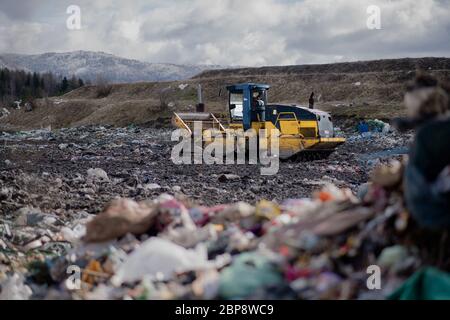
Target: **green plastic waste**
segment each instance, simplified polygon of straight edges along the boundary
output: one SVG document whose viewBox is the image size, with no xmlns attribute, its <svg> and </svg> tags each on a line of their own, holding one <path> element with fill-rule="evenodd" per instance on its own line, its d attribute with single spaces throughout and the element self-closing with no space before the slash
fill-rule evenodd
<svg viewBox="0 0 450 320">
<path fill-rule="evenodd" d="M 389 296 L 388 299 L 393 300 L 450 300 L 450 274 L 431 267 L 425 267 L 415 273 L 398 289 Z"/>
<path fill-rule="evenodd" d="M 253 253 L 243 253 L 236 257 L 232 264 L 221 272 L 220 285 L 219 293 L 222 298 L 227 299 L 236 299 L 248 297 L 257 290 L 269 286 L 275 286 L 283 284 L 283 278 L 279 270 L 264 257 L 260 254 L 251 252 Z"/>
</svg>

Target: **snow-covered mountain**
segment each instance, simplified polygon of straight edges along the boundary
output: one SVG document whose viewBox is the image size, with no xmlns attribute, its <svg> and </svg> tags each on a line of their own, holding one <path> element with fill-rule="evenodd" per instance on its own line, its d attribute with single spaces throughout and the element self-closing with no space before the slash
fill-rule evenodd
<svg viewBox="0 0 450 320">
<path fill-rule="evenodd" d="M 155 81 L 180 80 L 189 78 L 205 70 L 212 69 L 218 69 L 223 67 L 212 65 L 180 65 L 164 63 L 151 63 L 130 59 L 123 58 L 102 52 L 80 51 L 60 53 L 47 53 L 31 55 L 15 54 L 0 54 L 0 67 L 6 67 L 12 69 L 21 69 L 34 72 L 43 73 L 51 71 L 55 74 L 63 76 L 70 76 L 74 75 L 85 80 L 90 80 L 94 83 L 99 76 L 113 83 L 135 82 L 144 81 Z"/>
</svg>

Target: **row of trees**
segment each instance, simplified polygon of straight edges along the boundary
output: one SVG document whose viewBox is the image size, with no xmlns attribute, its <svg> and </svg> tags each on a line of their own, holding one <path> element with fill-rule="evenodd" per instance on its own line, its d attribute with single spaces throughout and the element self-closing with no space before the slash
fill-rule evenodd
<svg viewBox="0 0 450 320">
<path fill-rule="evenodd" d="M 50 72 L 42 74 L 28 72 L 21 70 L 10 70 L 6 68 L 0 70 L 0 102 L 4 105 L 12 105 L 14 100 L 30 101 L 37 98 L 60 95 L 77 88 L 84 86 L 83 80 L 74 76 L 70 78 L 56 76 Z"/>
</svg>

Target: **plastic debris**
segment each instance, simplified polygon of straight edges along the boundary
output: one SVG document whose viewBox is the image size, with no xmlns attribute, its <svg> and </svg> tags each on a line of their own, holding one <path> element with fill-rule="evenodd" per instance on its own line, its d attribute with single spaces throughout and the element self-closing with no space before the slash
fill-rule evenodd
<svg viewBox="0 0 450 320">
<path fill-rule="evenodd" d="M 141 234 L 148 230 L 155 220 L 156 214 L 155 208 L 147 203 L 142 202 L 138 203 L 129 199 L 118 199 L 111 202 L 109 206 L 100 214 L 87 224 L 86 229 L 86 234 L 84 238 L 85 242 L 97 242 L 111 240 L 125 235 L 128 233 Z"/>
<path fill-rule="evenodd" d="M 229 174 L 223 174 L 219 176 L 218 181 L 220 182 L 224 182 L 231 181 L 240 180 L 240 176 L 239 175 Z"/>
<path fill-rule="evenodd" d="M 372 182 L 383 187 L 392 188 L 398 186 L 402 181 L 403 177 L 404 165 L 400 161 L 394 160 L 387 165 L 377 166 L 372 173 L 371 178 Z"/>
<path fill-rule="evenodd" d="M 81 224 L 77 224 L 74 228 L 64 227 L 62 227 L 60 232 L 63 239 L 68 242 L 75 243 L 79 241 L 85 236 L 86 232 L 86 226 Z"/>
<path fill-rule="evenodd" d="M 450 300 L 450 275 L 435 268 L 429 267 L 425 267 L 414 274 L 399 288 L 388 297 L 390 300 Z"/>
<path fill-rule="evenodd" d="M 145 276 L 155 277 L 159 279 L 167 279 L 173 276 L 175 272 L 182 272 L 194 270 L 204 269 L 208 267 L 206 248 L 199 246 L 194 250 L 188 250 L 167 240 L 156 238 L 151 238 L 141 244 L 139 248 L 132 252 L 119 269 L 112 280 L 114 284 L 119 285 L 125 282 L 128 283 L 141 280 Z"/>
<path fill-rule="evenodd" d="M 394 268 L 403 262 L 408 256 L 408 252 L 406 248 L 400 245 L 395 245 L 397 246 L 388 247 L 384 249 L 383 250 L 379 256 L 376 264 L 383 268 L 389 269 Z"/>
<path fill-rule="evenodd" d="M 32 296 L 32 291 L 30 287 L 24 284 L 24 276 L 20 274 L 14 273 L 14 274 L 1 283 L 0 300 L 27 300 Z"/>
<path fill-rule="evenodd" d="M 99 168 L 91 168 L 87 170 L 88 179 L 89 178 L 96 180 L 105 181 L 109 181 L 109 178 L 107 174 L 103 169 Z"/>
<path fill-rule="evenodd" d="M 108 276 L 104 271 L 102 267 L 100 262 L 96 260 L 91 260 L 82 273 L 82 281 L 84 282 L 92 285 L 96 283 L 98 278 L 101 277 L 107 278 Z"/>
<path fill-rule="evenodd" d="M 249 204 L 244 202 L 237 202 L 237 203 L 230 205 L 224 209 L 212 216 L 212 223 L 222 223 L 239 221 L 241 219 L 249 217 L 255 214 L 255 208 Z"/>
<path fill-rule="evenodd" d="M 263 256 L 258 253 L 244 253 L 237 256 L 234 260 L 231 266 L 224 269 L 221 274 L 220 283 L 220 296 L 225 299 L 240 298 L 247 298 L 257 290 L 268 288 L 272 286 L 278 286 L 283 284 L 283 279 L 280 271 Z"/>
<path fill-rule="evenodd" d="M 256 216 L 266 219 L 271 220 L 277 217 L 281 212 L 281 211 L 278 205 L 272 202 L 266 200 L 262 200 L 256 204 Z"/>
<path fill-rule="evenodd" d="M 220 273 L 213 269 L 209 269 L 211 270 L 199 271 L 196 280 L 192 284 L 192 289 L 194 293 L 197 298 L 206 299 L 208 300 L 216 298 L 218 295 L 220 287 Z"/>
</svg>

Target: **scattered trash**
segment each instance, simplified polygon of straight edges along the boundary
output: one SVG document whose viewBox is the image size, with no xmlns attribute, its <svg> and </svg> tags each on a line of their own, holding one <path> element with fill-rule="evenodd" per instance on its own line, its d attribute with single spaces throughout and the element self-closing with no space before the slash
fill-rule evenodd
<svg viewBox="0 0 450 320">
<path fill-rule="evenodd" d="M 357 130 L 360 134 L 366 134 L 366 136 L 369 136 L 365 133 L 372 132 L 377 132 L 385 134 L 389 133 L 391 130 L 390 124 L 389 124 L 377 119 L 373 119 L 375 120 L 367 120 L 361 121 L 358 123 Z"/>
<path fill-rule="evenodd" d="M 10 114 L 9 110 L 5 109 L 7 108 L 4 108 L 0 109 L 0 119 L 8 117 Z"/>
<path fill-rule="evenodd" d="M 2 282 L 0 284 L 1 285 L 0 300 L 27 300 L 31 297 L 32 291 L 30 287 L 24 284 L 24 276 L 20 274 L 15 273 Z"/>
<path fill-rule="evenodd" d="M 228 222 L 235 222 L 240 220 L 251 216 L 255 214 L 255 208 L 249 204 L 244 202 L 237 202 L 237 203 L 230 205 L 226 207 L 222 210 L 213 215 L 212 220 L 213 223 L 217 223 L 222 224 Z"/>
<path fill-rule="evenodd" d="M 450 300 L 450 275 L 435 268 L 429 267 L 425 267 L 415 273 L 399 288 L 388 297 L 391 300 Z"/>
<path fill-rule="evenodd" d="M 240 180 L 240 176 L 239 175 L 231 174 L 223 174 L 219 176 L 218 181 L 221 182 L 233 181 Z"/>
<path fill-rule="evenodd" d="M 250 296 L 257 290 L 268 289 L 273 286 L 279 286 L 283 285 L 283 279 L 280 271 L 265 258 L 265 257 L 258 253 L 244 253 L 237 256 L 229 267 L 225 268 L 221 273 L 219 294 L 221 298 L 228 299 L 245 298 Z"/>
<path fill-rule="evenodd" d="M 148 184 L 144 185 L 144 188 L 148 190 L 156 190 L 161 189 L 161 186 L 159 184 L 153 183 Z"/>
<path fill-rule="evenodd" d="M 218 296 L 220 288 L 220 273 L 214 269 L 210 269 L 205 271 L 199 271 L 196 280 L 192 284 L 192 289 L 194 294 L 198 298 L 209 300 L 216 298 Z"/>
<path fill-rule="evenodd" d="M 124 262 L 119 269 L 112 280 L 115 285 L 119 285 L 125 282 L 130 283 L 141 280 L 146 276 L 153 277 L 160 280 L 169 279 L 176 272 L 183 272 L 208 268 L 206 248 L 200 246 L 193 250 L 188 250 L 167 240 L 156 238 L 150 238 L 141 244 L 139 248 L 134 251 Z"/>
<path fill-rule="evenodd" d="M 275 218 L 279 215 L 280 215 L 281 211 L 278 205 L 272 202 L 265 200 L 261 200 L 261 201 L 257 203 L 255 210 L 256 212 L 256 216 L 269 220 L 271 220 Z"/>
<path fill-rule="evenodd" d="M 91 168 L 87 170 L 88 178 L 95 179 L 97 179 L 101 181 L 109 181 L 109 178 L 107 174 L 103 169 L 98 168 L 92 169 L 94 168 Z"/>
<path fill-rule="evenodd" d="M 14 103 L 15 109 L 16 109 L 20 110 L 21 106 L 22 100 L 17 100 L 19 101 L 14 101 Z"/>
<path fill-rule="evenodd" d="M 95 260 L 91 260 L 87 266 L 83 270 L 82 274 L 82 278 L 81 280 L 85 283 L 92 285 L 93 285 L 99 282 L 102 277 L 108 277 L 108 276 L 104 271 L 99 261 Z"/>
<path fill-rule="evenodd" d="M 14 229 L 7 231 L 3 246 L 16 248 L 27 254 L 13 259 L 30 259 L 34 254 L 52 251 L 38 267 L 28 268 L 28 275 L 51 288 L 46 294 L 48 298 L 58 289 L 62 296 L 92 299 L 117 299 L 129 297 L 136 299 L 155 299 L 198 298 L 205 299 L 282 298 L 319 299 L 364 298 L 368 296 L 366 285 L 361 285 L 356 275 L 366 272 L 367 265 L 378 264 L 391 283 L 401 283 L 403 278 L 422 267 L 421 254 L 426 253 L 428 263 L 434 259 L 437 263 L 445 253 L 441 251 L 434 253 L 433 235 L 424 235 L 423 230 L 413 223 L 401 199 L 402 183 L 387 183 L 379 177 L 365 186 L 364 195 L 358 198 L 348 189 L 325 183 L 311 198 L 291 199 L 279 203 L 263 199 L 252 205 L 244 201 L 209 207 L 196 205 L 187 199 L 181 200 L 165 193 L 152 200 L 135 201 L 125 198 L 112 200 L 98 216 L 79 213 L 79 218 L 71 224 L 64 225 L 56 218 L 31 207 L 25 207 L 15 213 Z M 70 265 L 77 266 L 81 273 L 81 291 L 71 291 L 67 283 L 68 275 L 66 271 Z M 399 165 L 390 163 L 387 168 L 379 169 L 382 174 L 394 175 L 389 171 Z M 31 298 L 39 293 L 28 291 L 25 297 Z M 26 233 L 34 228 L 38 231 L 37 235 Z M 441 244 L 443 240 L 440 236 L 436 241 Z"/>
<path fill-rule="evenodd" d="M 63 240 L 67 241 L 71 243 L 76 243 L 80 241 L 86 234 L 86 226 L 84 225 L 78 224 L 72 229 L 68 227 L 62 227 L 60 232 L 63 239 Z"/>
<path fill-rule="evenodd" d="M 403 246 L 399 245 L 395 245 L 395 246 L 385 248 L 381 253 L 378 258 L 377 263 L 381 268 L 390 269 L 394 268 L 396 267 L 407 259 L 408 255 L 408 253 L 407 249 Z"/>
<path fill-rule="evenodd" d="M 138 203 L 129 199 L 118 199 L 111 202 L 109 206 L 101 213 L 89 222 L 86 226 L 86 234 L 84 238 L 85 242 L 99 242 L 114 239 L 130 233 L 138 235 L 146 232 L 155 221 L 156 216 L 156 212 L 154 207 L 145 202 Z"/>
<path fill-rule="evenodd" d="M 24 106 L 25 110 L 25 112 L 31 112 L 33 109 L 32 103 L 28 102 L 26 102 Z"/>
<path fill-rule="evenodd" d="M 388 165 L 384 165 L 378 166 L 372 171 L 371 179 L 374 183 L 383 187 L 389 188 L 393 188 L 398 186 L 402 182 L 403 176 L 404 167 L 402 163 L 397 160 L 392 160 Z"/>
<path fill-rule="evenodd" d="M 358 125 L 358 131 L 360 134 L 367 133 L 369 130 L 369 126 L 367 122 L 365 121 L 361 121 Z"/>
<path fill-rule="evenodd" d="M 385 133 L 388 133 L 390 129 L 390 125 L 389 124 L 377 119 L 373 119 L 375 120 L 367 120 L 367 124 L 368 124 L 370 130 L 373 131 Z"/>
</svg>

